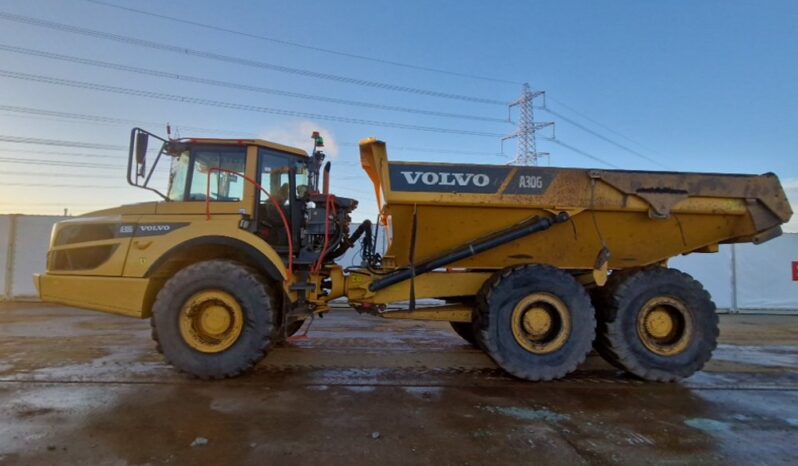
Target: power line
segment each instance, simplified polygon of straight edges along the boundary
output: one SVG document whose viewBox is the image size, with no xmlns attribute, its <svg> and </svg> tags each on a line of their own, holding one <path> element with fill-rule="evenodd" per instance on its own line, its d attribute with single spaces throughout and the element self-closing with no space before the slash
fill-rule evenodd
<svg viewBox="0 0 798 466">
<path fill-rule="evenodd" d="M 82 147 L 101 146 L 110 150 L 128 150 L 127 146 L 113 145 L 102 145 L 85 142 L 46 139 L 25 137 L 17 137 L 0 135 L 0 141 L 70 147 Z M 392 150 L 417 152 L 484 156 L 485 155 L 501 155 L 487 152 L 469 151 L 464 151 L 453 149 L 443 149 L 397 146 L 389 148 Z M 620 168 L 616 165 L 575 147 L 567 144 L 558 139 L 550 138 L 543 138 L 593 160 L 611 167 Z M 73 156 L 95 156 L 95 154 L 87 154 L 54 152 L 21 150 L 17 152 Z M 42 162 L 53 162 L 60 165 L 60 161 L 28 159 L 14 159 L 18 161 L 8 163 Z M 343 147 L 359 147 L 358 143 L 338 143 Z M 100 118 L 105 117 L 79 114 L 68 114 L 61 111 L 62 115 L 95 117 Z M 9 106 L 0 106 L 0 110 L 8 110 Z M 13 151 L 13 149 L 0 148 L 0 151 Z M 98 157 L 114 158 L 112 156 L 96 155 Z M 118 168 L 106 164 L 105 168 Z M 0 158 L 0 161 L 10 161 L 6 158 Z M 44 110 L 40 111 L 49 112 Z"/>
<path fill-rule="evenodd" d="M 602 123 L 569 105 L 560 100 L 550 96 L 547 96 L 547 100 L 551 100 L 568 110 L 586 120 L 602 128 L 603 129 L 612 133 L 650 152 L 659 154 L 654 150 L 631 138 L 613 129 L 607 125 Z"/>
<path fill-rule="evenodd" d="M 16 171 L 3 171 L 0 177 L 5 176 L 23 176 L 46 177 L 71 178 L 87 178 L 96 179 L 98 175 L 85 174 L 63 173 L 48 173 Z"/>
<path fill-rule="evenodd" d="M 127 160 L 119 156 L 101 154 L 79 153 L 69 152 L 51 151 L 29 150 L 5 148 L 0 148 L 0 152 L 6 152 L 30 154 L 49 155 L 55 155 L 67 157 L 77 157 L 98 158 L 118 160 Z"/>
<path fill-rule="evenodd" d="M 45 166 L 56 166 L 78 168 L 87 168 L 104 169 L 119 170 L 120 166 L 115 165 L 80 162 L 68 162 L 56 160 L 40 159 L 12 158 L 8 157 L 0 157 L 0 162 L 6 163 L 17 164 L 42 165 Z"/>
<path fill-rule="evenodd" d="M 506 119 L 473 115 L 443 112 L 381 104 L 293 92 L 219 80 L 179 74 L 144 68 L 136 67 L 60 54 L 39 50 L 0 44 L 0 50 L 15 53 L 109 69 L 163 78 L 212 86 L 308 100 L 326 102 L 382 110 L 458 119 L 503 123 L 507 123 Z"/>
<path fill-rule="evenodd" d="M 113 125 L 130 126 L 165 126 L 167 122 L 156 122 L 95 115 L 65 112 L 27 107 L 0 105 L 0 112 L 5 112 L 52 117 L 56 119 L 65 119 L 80 120 L 97 123 L 105 123 Z M 194 131 L 202 133 L 216 133 L 237 136 L 253 137 L 252 133 L 240 131 L 226 130 L 182 125 L 171 123 L 172 129 L 179 130 Z M 128 147 L 120 146 L 120 150 L 128 151 Z"/>
<path fill-rule="evenodd" d="M 475 151 L 451 149 L 425 148 L 419 147 L 397 146 L 388 145 L 388 151 L 401 151 L 414 152 L 429 153 L 448 154 L 463 155 L 486 156 L 504 156 L 503 154 L 479 151 Z M 359 143 L 350 143 L 344 142 L 342 143 L 338 143 L 339 146 L 346 147 L 359 147 Z"/>
<path fill-rule="evenodd" d="M 516 82 L 504 79 L 458 72 L 420 65 L 405 63 L 346 52 L 308 45 L 282 39 L 230 29 L 218 26 L 160 14 L 149 11 L 136 9 L 97 0 L 86 0 L 88 2 L 135 13 L 163 19 L 179 23 L 205 28 L 211 30 L 232 34 L 244 37 L 262 40 L 282 45 L 347 57 L 367 61 L 435 73 L 466 78 L 506 84 L 521 84 Z"/>
<path fill-rule="evenodd" d="M 125 185 L 115 186 L 82 185 L 66 184 L 38 184 L 34 185 L 29 183 L 3 183 L 3 186 L 30 187 L 38 189 L 47 188 L 59 188 L 82 189 L 127 189 L 130 187 Z"/>
<path fill-rule="evenodd" d="M 5 70 L 0 70 L 0 76 L 16 79 L 77 88 L 170 101 L 261 113 L 339 122 L 343 123 L 404 129 L 419 131 L 489 137 L 498 137 L 502 134 L 477 131 L 432 127 L 345 117 L 287 110 L 244 104 L 240 104 L 228 102 L 149 91 L 106 85 L 84 81 L 77 81 Z"/>
<path fill-rule="evenodd" d="M 558 139 L 554 138 L 544 138 L 543 139 L 563 147 L 583 156 L 595 161 L 603 164 L 613 168 L 620 169 L 620 167 L 607 161 L 602 159 L 587 152 L 565 143 Z"/>
<path fill-rule="evenodd" d="M 77 148 L 107 150 L 117 150 L 122 149 L 127 150 L 127 147 L 118 145 L 99 144 L 93 143 L 69 141 L 49 139 L 13 136 L 7 135 L 0 135 L 0 142 L 19 143 L 31 144 L 48 145 Z"/>
<path fill-rule="evenodd" d="M 202 58 L 229 63 L 290 74 L 391 91 L 485 104 L 506 105 L 504 101 L 479 97 L 456 94 L 404 86 L 381 82 L 349 77 L 280 65 L 183 47 L 94 30 L 46 20 L 0 11 L 0 19 L 25 24 L 96 38 L 104 39 L 126 44 Z"/>
<path fill-rule="evenodd" d="M 401 63 L 370 57 L 311 46 L 265 36 L 225 28 L 217 26 L 183 19 L 156 13 L 149 11 L 126 7 L 98 0 L 85 0 L 89 2 L 135 13 L 200 27 L 241 36 L 269 41 L 275 43 L 344 56 L 428 71 L 503 83 L 508 84 L 519 84 L 518 82 L 507 80 L 466 74 L 420 66 Z M 655 151 L 604 124 L 556 98 L 548 96 L 548 99 L 553 101 L 590 122 L 630 142 L 653 152 Z M 663 166 L 658 162 L 646 158 L 651 162 Z M 549 111 L 544 105 L 544 110 Z M 625 151 L 629 148 L 622 147 Z"/>
<path fill-rule="evenodd" d="M 647 161 L 663 168 L 668 168 L 658 161 L 611 139 L 561 114 L 546 107 L 541 107 L 541 109 L 582 130 L 596 137 L 621 149 L 629 153 Z"/>
<path fill-rule="evenodd" d="M 99 115 L 65 112 L 27 107 L 0 105 L 0 111 L 22 114 L 41 115 L 51 116 L 55 118 L 80 120 L 94 122 L 106 123 L 114 125 L 159 125 L 163 123 L 138 120 L 123 119 Z M 389 146 L 391 151 L 399 151 L 480 156 L 504 156 L 504 154 L 492 152 L 420 147 L 404 146 Z M 249 138 L 258 138 L 254 133 L 213 128 L 202 128 L 171 123 L 173 128 L 234 135 Z M 353 142 L 339 142 L 338 145 L 342 147 L 359 147 L 359 143 Z M 61 155 L 90 156 L 94 154 L 66 153 L 57 153 Z M 45 154 L 50 152 L 23 150 L 17 152 Z M 114 150 L 128 151 L 128 147 L 120 146 Z M 103 155 L 97 157 L 108 157 L 115 158 L 117 157 Z M 0 151 L 13 151 L 10 149 L 0 149 Z"/>
</svg>

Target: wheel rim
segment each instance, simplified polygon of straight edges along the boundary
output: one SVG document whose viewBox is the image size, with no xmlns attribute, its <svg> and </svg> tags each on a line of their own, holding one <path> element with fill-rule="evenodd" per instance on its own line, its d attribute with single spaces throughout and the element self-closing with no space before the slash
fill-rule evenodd
<svg viewBox="0 0 798 466">
<path fill-rule="evenodd" d="M 649 300 L 640 310 L 637 321 L 637 332 L 644 346 L 651 351 L 662 356 L 670 356 L 681 353 L 688 347 L 692 340 L 694 331 L 692 316 L 687 307 L 680 301 L 670 297 L 661 296 Z"/>
<path fill-rule="evenodd" d="M 226 350 L 237 341 L 243 330 L 244 316 L 238 301 L 229 293 L 219 290 L 209 290 L 200 292 L 192 296 L 184 305 L 181 310 L 179 320 L 180 333 L 185 342 L 192 348 L 198 351 L 206 353 L 216 353 Z"/>
<path fill-rule="evenodd" d="M 571 331 L 571 322 L 570 313 L 566 305 L 557 297 L 547 293 L 534 293 L 521 300 L 515 307 L 512 314 L 512 331 L 516 342 L 529 352 L 537 354 L 546 354 L 554 352 L 562 348 L 567 341 Z"/>
</svg>

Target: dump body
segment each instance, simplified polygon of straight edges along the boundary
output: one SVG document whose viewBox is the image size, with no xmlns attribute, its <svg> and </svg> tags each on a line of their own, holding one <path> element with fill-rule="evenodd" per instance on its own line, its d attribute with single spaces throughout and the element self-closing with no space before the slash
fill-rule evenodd
<svg viewBox="0 0 798 466">
<path fill-rule="evenodd" d="M 411 240 L 415 224 L 415 261 L 436 257 L 477 239 L 490 235 L 536 216 L 545 217 L 564 212 L 570 215 L 570 221 L 449 265 L 453 268 L 476 269 L 494 269 L 528 263 L 551 264 L 563 269 L 594 269 L 603 246 L 609 250 L 609 269 L 623 269 L 660 263 L 676 255 L 699 251 L 712 253 L 720 243 L 761 242 L 780 235 L 780 224 L 788 221 L 793 212 L 777 177 L 770 173 L 762 175 L 739 175 L 483 165 L 388 162 L 384 142 L 366 139 L 361 145 L 361 163 L 374 184 L 378 200 L 392 236 L 386 255 L 386 266 L 404 267 L 410 263 Z"/>
</svg>

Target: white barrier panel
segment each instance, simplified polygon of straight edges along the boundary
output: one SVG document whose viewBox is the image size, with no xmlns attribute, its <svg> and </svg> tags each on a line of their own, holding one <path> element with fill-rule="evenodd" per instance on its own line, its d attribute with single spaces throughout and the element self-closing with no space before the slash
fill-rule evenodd
<svg viewBox="0 0 798 466">
<path fill-rule="evenodd" d="M 32 277 L 34 273 L 40 273 L 45 270 L 47 253 L 52 225 L 65 217 L 58 216 L 21 216 L 16 217 L 16 233 L 14 237 L 15 243 L 13 249 L 14 264 L 12 276 L 11 297 L 16 298 L 34 298 L 38 296 Z"/>
<path fill-rule="evenodd" d="M 10 241 L 12 234 L 12 217 L 7 215 L 0 215 L 0 299 L 9 299 L 11 281 L 10 277 L 11 265 L 8 261 L 8 257 Z"/>
<path fill-rule="evenodd" d="M 732 245 L 721 245 L 719 253 L 695 253 L 684 256 L 677 256 L 669 261 L 669 267 L 678 269 L 691 275 L 707 289 L 718 309 L 730 309 L 734 307 L 732 287 L 733 276 L 732 259 Z"/>
<path fill-rule="evenodd" d="M 794 276 L 794 262 L 798 262 L 798 234 L 788 234 L 760 245 L 744 244 L 736 245 L 737 301 L 739 309 L 762 310 L 798 310 L 798 277 Z"/>
</svg>

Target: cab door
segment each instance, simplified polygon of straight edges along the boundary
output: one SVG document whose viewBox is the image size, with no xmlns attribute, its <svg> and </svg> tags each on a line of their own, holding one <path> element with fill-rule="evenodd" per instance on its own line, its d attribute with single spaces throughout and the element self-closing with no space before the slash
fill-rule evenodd
<svg viewBox="0 0 798 466">
<path fill-rule="evenodd" d="M 299 231 L 301 224 L 304 200 L 307 190 L 307 165 L 305 160 L 273 149 L 260 147 L 258 151 L 258 167 L 257 179 L 263 190 L 255 193 L 257 201 L 257 213 L 256 217 L 259 235 L 276 249 L 281 252 L 287 251 L 289 235 L 293 238 L 295 244 L 299 244 Z"/>
</svg>

